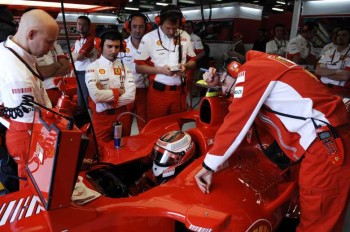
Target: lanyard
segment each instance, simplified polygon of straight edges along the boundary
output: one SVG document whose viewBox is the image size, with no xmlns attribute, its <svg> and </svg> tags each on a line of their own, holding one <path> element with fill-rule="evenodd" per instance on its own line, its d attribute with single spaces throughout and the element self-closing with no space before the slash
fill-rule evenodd
<svg viewBox="0 0 350 232">
<path fill-rule="evenodd" d="M 181 38 L 181 34 L 180 34 L 177 36 L 175 36 L 176 40 L 175 41 L 175 46 L 173 51 L 170 50 L 163 46 L 163 45 L 160 34 L 159 30 L 159 26 L 157 29 L 157 31 L 160 43 L 161 46 L 167 51 L 171 52 L 175 52 L 176 48 L 177 43 L 178 44 L 179 56 L 178 63 L 181 63 L 182 58 L 182 54 L 180 53 L 182 53 Z"/>
<path fill-rule="evenodd" d="M 333 61 L 337 48 L 335 48 L 332 56 L 331 65 L 335 65 L 336 64 L 340 61 L 343 61 L 343 64 L 340 66 L 343 66 L 347 55 L 349 53 L 350 47 L 349 47 L 344 55 L 340 55 L 339 60 L 333 63 Z"/>
<path fill-rule="evenodd" d="M 279 49 L 286 46 L 286 45 L 284 40 L 281 41 L 281 43 L 278 43 L 278 42 L 275 37 L 274 40 L 277 46 L 277 50 L 281 50 Z"/>
<path fill-rule="evenodd" d="M 23 63 L 30 71 L 34 76 L 38 78 L 42 81 L 44 80 L 43 76 L 38 72 L 34 71 L 30 65 L 21 57 L 20 56 L 19 54 L 15 52 L 12 48 L 5 46 L 5 42 L 3 45 L 3 46 L 8 49 Z"/>
</svg>

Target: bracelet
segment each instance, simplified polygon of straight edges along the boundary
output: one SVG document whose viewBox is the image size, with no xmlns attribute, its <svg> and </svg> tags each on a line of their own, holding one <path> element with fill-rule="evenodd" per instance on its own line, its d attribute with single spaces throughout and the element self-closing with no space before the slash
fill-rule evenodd
<svg viewBox="0 0 350 232">
<path fill-rule="evenodd" d="M 213 172 L 215 171 L 213 170 L 209 167 L 203 162 L 202 164 L 203 168 L 204 168 L 208 171 Z"/>
</svg>

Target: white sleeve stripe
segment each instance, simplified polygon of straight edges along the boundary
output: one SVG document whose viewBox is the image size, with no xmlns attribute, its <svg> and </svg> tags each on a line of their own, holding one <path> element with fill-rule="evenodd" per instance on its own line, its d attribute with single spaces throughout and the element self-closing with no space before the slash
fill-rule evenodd
<svg viewBox="0 0 350 232">
<path fill-rule="evenodd" d="M 276 82 L 275 81 L 271 81 L 264 93 L 257 104 L 254 110 L 250 116 L 247 122 L 244 126 L 241 131 L 228 149 L 223 155 L 224 156 L 215 155 L 211 154 L 208 152 L 204 160 L 204 163 L 210 168 L 215 171 L 217 171 L 218 167 L 226 161 L 236 150 L 244 138 L 254 121 L 258 114 L 260 110 L 260 109 L 272 90 Z"/>
</svg>

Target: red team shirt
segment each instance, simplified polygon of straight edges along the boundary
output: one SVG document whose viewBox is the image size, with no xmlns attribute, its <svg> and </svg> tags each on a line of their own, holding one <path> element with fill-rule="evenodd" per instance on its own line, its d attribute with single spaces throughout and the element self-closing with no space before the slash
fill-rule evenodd
<svg viewBox="0 0 350 232">
<path fill-rule="evenodd" d="M 236 82 L 233 101 L 230 105 L 230 111 L 217 133 L 214 141 L 221 141 L 215 143 L 207 155 L 204 161 L 207 166 L 215 170 L 235 151 L 244 138 L 256 118 L 259 122 L 263 123 L 264 126 L 275 139 L 289 158 L 295 161 L 301 158 L 305 151 L 316 138 L 315 128 L 311 120 L 301 120 L 280 116 L 262 109 L 263 106 L 282 113 L 292 115 L 308 118 L 312 117 L 326 122 L 330 124 L 334 127 L 348 123 L 346 110 L 342 101 L 339 97 L 332 95 L 322 84 L 318 79 L 311 74 L 305 72 L 301 67 L 290 61 L 278 56 L 262 53 L 255 51 L 249 51 L 247 54 L 247 63 L 242 66 Z M 325 125 L 323 123 L 316 121 L 318 125 Z"/>
</svg>

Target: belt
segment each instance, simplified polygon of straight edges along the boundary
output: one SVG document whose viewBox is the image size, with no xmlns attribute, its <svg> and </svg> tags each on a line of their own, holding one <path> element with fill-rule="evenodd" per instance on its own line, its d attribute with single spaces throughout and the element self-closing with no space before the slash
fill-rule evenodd
<svg viewBox="0 0 350 232">
<path fill-rule="evenodd" d="M 168 85 L 155 81 L 153 83 L 153 88 L 160 91 L 176 91 L 181 89 L 181 85 Z"/>
<path fill-rule="evenodd" d="M 113 115 L 118 114 L 124 112 L 128 111 L 127 110 L 126 106 L 125 105 L 117 108 L 109 109 L 108 109 L 101 112 L 99 112 L 96 114 L 103 115 Z"/>
</svg>

